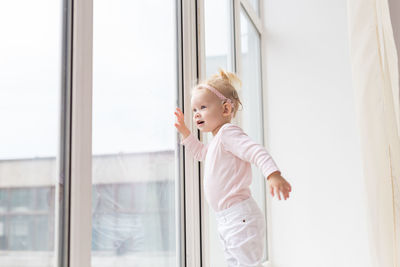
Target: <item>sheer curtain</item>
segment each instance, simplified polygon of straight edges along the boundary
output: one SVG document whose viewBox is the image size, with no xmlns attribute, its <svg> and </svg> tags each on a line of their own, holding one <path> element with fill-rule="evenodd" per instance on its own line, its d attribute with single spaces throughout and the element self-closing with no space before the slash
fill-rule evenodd
<svg viewBox="0 0 400 267">
<path fill-rule="evenodd" d="M 400 177 L 399 106 L 399 88 L 397 55 L 390 18 L 389 8 L 387 0 L 348 0 L 348 7 L 350 43 L 353 81 L 356 103 L 357 121 L 361 137 L 361 143 L 363 159 L 363 167 L 366 184 L 367 203 L 369 218 L 369 232 L 370 254 L 372 266 L 383 267 L 400 266 L 400 194 L 399 181 Z"/>
</svg>

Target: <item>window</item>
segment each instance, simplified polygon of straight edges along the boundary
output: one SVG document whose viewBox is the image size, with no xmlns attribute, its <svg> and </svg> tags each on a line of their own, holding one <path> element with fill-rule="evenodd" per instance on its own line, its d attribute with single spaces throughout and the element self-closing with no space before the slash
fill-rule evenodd
<svg viewBox="0 0 400 267">
<path fill-rule="evenodd" d="M 250 3 L 252 8 L 256 11 L 259 16 L 260 14 L 260 9 L 259 4 L 260 6 L 260 1 L 258 0 L 249 0 Z"/>
<path fill-rule="evenodd" d="M 227 0 L 206 0 L 204 3 L 204 15 L 205 37 L 205 60 L 206 78 L 207 78 L 216 73 L 220 67 L 228 71 L 235 72 L 234 60 L 233 15 L 233 1 Z M 202 215 L 207 218 L 205 227 L 209 230 L 204 232 L 209 234 L 206 238 L 207 243 L 202 246 L 206 251 L 205 256 L 209 266 L 224 266 L 226 265 L 222 248 L 219 242 L 217 231 L 216 219 L 213 211 L 208 207 L 205 211 L 206 214 Z M 210 133 L 205 134 L 204 143 L 208 143 L 212 138 L 212 134 Z"/>
<path fill-rule="evenodd" d="M 244 131 L 255 141 L 262 145 L 264 144 L 263 109 L 262 79 L 261 64 L 261 44 L 260 35 L 254 26 L 251 20 L 244 9 L 242 7 L 240 14 L 241 30 L 241 63 L 243 88 L 242 101 L 244 107 L 242 113 L 243 122 L 242 123 Z M 263 212 L 266 212 L 266 201 L 265 182 L 266 178 L 256 166 L 252 165 L 253 180 L 251 186 L 250 186 L 253 197 Z M 265 243 L 265 253 L 267 253 L 267 243 Z"/>
<path fill-rule="evenodd" d="M 0 33 L 3 38 L 0 44 L 0 170 L 0 250 L 0 260 L 5 267 L 17 262 L 22 266 L 49 266 L 68 265 L 89 266 L 88 257 L 93 267 L 138 265 L 143 266 L 179 266 L 187 253 L 186 263 L 224 267 L 223 253 L 219 249 L 213 212 L 201 213 L 198 200 L 198 163 L 183 160 L 174 123 L 173 110 L 182 103 L 188 116 L 188 93 L 201 70 L 194 53 L 200 55 L 196 29 L 199 23 L 205 23 L 205 63 L 206 76 L 216 73 L 219 67 L 240 74 L 244 84 L 241 95 L 245 108 L 241 125 L 253 138 L 262 143 L 260 35 L 244 12 L 239 11 L 243 3 L 259 12 L 259 1 L 205 0 L 204 21 L 197 21 L 198 1 L 116 1 L 94 0 L 75 1 L 71 11 L 71 0 L 55 1 L 44 0 L 34 1 L 22 0 L 0 4 Z M 207 252 L 200 251 L 199 233 L 207 235 Z M 201 216 L 206 216 L 207 231 L 200 230 Z M 257 198 L 262 204 L 265 192 L 257 191 Z M 248 124 L 248 114 L 257 119 L 254 124 Z M 63 207 L 71 209 L 69 214 L 63 214 Z M 183 185 L 183 172 L 189 174 Z M 201 255 L 207 255 L 207 261 L 201 262 Z M 67 227 L 66 218 L 72 223 Z M 85 175 L 89 169 L 92 175 Z M 91 206 L 81 204 L 91 202 Z M 92 217 L 92 225 L 87 219 Z"/>
<path fill-rule="evenodd" d="M 5 204 L 1 214 L 0 239 L 0 249 L 7 251 L 47 251 L 52 252 L 54 249 L 54 243 L 53 238 L 55 233 L 54 228 L 55 224 L 54 209 L 54 187 L 25 187 L 23 188 L 14 188 L 0 189 L 1 195 L 4 196 L 3 200 Z"/>
<path fill-rule="evenodd" d="M 257 29 L 253 24 L 253 20 L 248 16 L 245 8 L 254 8 L 259 15 L 259 1 L 239 1 L 239 12 L 236 13 L 237 8 L 232 6 L 234 1 L 221 0 L 219 1 L 204 1 L 205 45 L 205 55 L 206 75 L 209 77 L 218 71 L 218 66 L 230 71 L 238 73 L 242 81 L 242 87 L 239 93 L 243 107 L 237 115 L 238 119 L 233 122 L 239 124 L 248 135 L 255 141 L 263 145 L 264 141 L 262 80 L 261 63 L 261 36 Z M 205 215 L 208 219 L 205 222 L 207 244 L 203 245 L 207 252 L 205 260 L 211 266 L 226 266 L 224 255 L 217 233 L 215 217 L 213 212 L 206 208 Z M 265 178 L 257 167 L 252 165 L 253 180 L 251 186 L 251 191 L 254 198 L 262 211 L 266 212 L 266 205 Z M 212 134 L 207 134 L 204 142 L 209 142 L 212 138 Z M 265 260 L 267 257 L 267 248 L 265 245 Z M 236 51 L 234 47 L 241 47 Z M 257 16 L 255 19 L 260 20 Z"/>
<path fill-rule="evenodd" d="M 176 175 L 175 164 L 178 159 L 175 152 L 176 143 L 173 112 L 177 101 L 177 74 L 176 5 L 174 1 L 112 1 L 94 0 L 93 79 L 93 149 L 92 172 L 93 177 L 92 228 L 92 267 L 121 265 L 154 266 L 176 266 L 177 259 L 176 236 L 176 211 L 175 192 Z"/>
<path fill-rule="evenodd" d="M 59 242 L 55 230 L 59 220 L 55 215 L 56 203 L 55 187 L 57 180 L 57 162 L 59 154 L 60 96 L 62 81 L 62 53 L 63 49 L 61 41 L 63 32 L 62 17 L 62 1 L 51 1 L 47 0 L 31 1 L 24 0 L 20 1 L 1 1 L 0 6 L 0 34 L 2 38 L 0 46 L 0 193 L 0 261 L 2 266 L 55 266 L 55 242 Z"/>
</svg>

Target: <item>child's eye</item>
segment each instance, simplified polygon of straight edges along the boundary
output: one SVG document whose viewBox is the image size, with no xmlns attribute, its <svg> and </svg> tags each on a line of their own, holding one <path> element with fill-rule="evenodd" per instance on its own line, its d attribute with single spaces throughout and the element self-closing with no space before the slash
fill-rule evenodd
<svg viewBox="0 0 400 267">
<path fill-rule="evenodd" d="M 201 109 L 206 108 L 206 106 L 201 106 Z"/>
</svg>

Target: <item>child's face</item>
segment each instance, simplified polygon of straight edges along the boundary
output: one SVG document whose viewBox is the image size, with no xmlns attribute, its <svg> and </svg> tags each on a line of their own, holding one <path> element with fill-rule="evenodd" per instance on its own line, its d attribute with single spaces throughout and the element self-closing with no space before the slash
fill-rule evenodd
<svg viewBox="0 0 400 267">
<path fill-rule="evenodd" d="M 223 113 L 224 108 L 219 98 L 211 92 L 206 89 L 199 90 L 195 90 L 192 95 L 191 102 L 192 109 L 193 113 L 193 119 L 198 129 L 203 132 L 212 132 L 214 136 L 219 128 L 225 123 L 230 121 L 225 113 Z"/>
</svg>

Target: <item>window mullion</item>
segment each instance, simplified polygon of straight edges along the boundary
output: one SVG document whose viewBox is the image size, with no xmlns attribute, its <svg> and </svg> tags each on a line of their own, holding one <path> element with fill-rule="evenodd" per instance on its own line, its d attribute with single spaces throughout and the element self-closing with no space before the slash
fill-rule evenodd
<svg viewBox="0 0 400 267">
<path fill-rule="evenodd" d="M 92 202 L 92 65 L 93 31 L 93 0 L 73 0 L 73 32 L 72 36 L 73 40 L 72 59 L 72 121 L 71 144 L 71 189 L 70 212 L 70 253 L 69 266 L 74 267 L 91 266 L 91 245 L 92 223 L 92 214 L 91 210 Z"/>
<path fill-rule="evenodd" d="M 185 171 L 184 175 L 185 207 L 185 250 L 186 254 L 185 258 L 185 262 L 182 266 L 201 267 L 201 253 L 200 202 L 200 190 L 199 163 L 190 157 L 186 157 L 184 161 L 184 167 Z M 192 115 L 190 105 L 190 90 L 198 78 L 199 73 L 198 66 L 198 62 L 199 52 L 197 46 L 198 39 L 197 38 L 197 0 L 192 0 L 188 1 L 182 1 L 182 24 L 183 72 L 183 88 L 184 92 L 183 103 L 183 109 L 188 127 L 197 136 L 197 129 L 191 118 Z"/>
</svg>

